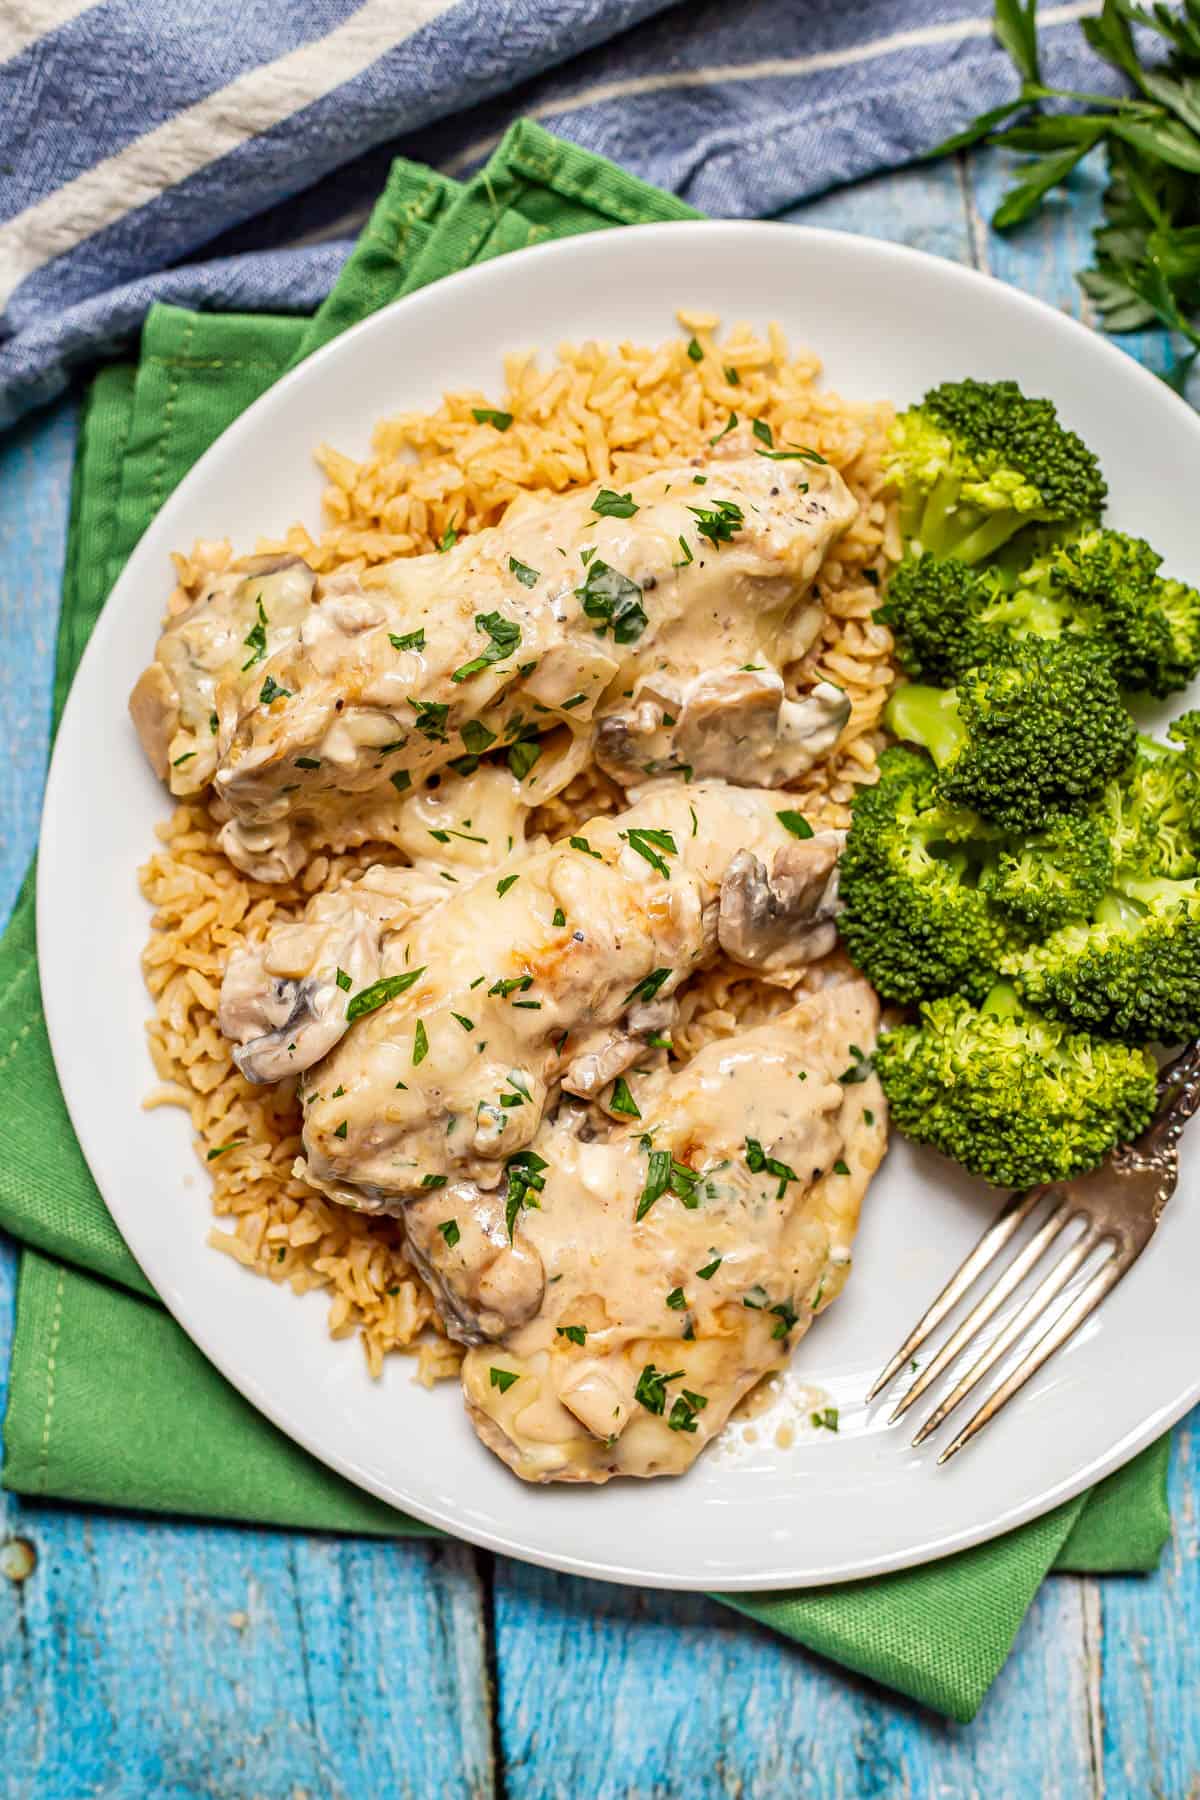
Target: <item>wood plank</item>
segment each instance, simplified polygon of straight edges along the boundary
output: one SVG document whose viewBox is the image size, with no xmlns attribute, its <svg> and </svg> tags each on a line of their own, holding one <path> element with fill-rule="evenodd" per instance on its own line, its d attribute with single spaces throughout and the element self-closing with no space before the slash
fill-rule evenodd
<svg viewBox="0 0 1200 1800">
<path fill-rule="evenodd" d="M 6 921 L 36 841 L 48 749 L 51 687 L 76 419 L 76 403 L 68 398 L 0 436 L 0 733 L 0 921 Z"/>
</svg>

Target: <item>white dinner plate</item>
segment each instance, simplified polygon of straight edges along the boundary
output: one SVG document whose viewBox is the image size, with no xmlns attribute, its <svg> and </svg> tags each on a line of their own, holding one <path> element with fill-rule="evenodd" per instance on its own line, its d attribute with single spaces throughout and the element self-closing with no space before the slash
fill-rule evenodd
<svg viewBox="0 0 1200 1800">
<path fill-rule="evenodd" d="M 475 1440 L 454 1383 L 427 1394 L 402 1355 L 373 1383 L 357 1343 L 328 1340 L 323 1297 L 296 1298 L 205 1247 L 210 1202 L 184 1113 L 138 1107 L 153 1078 L 142 1029 L 149 1006 L 138 963 L 149 921 L 135 878 L 170 803 L 146 765 L 125 712 L 128 690 L 152 655 L 175 548 L 229 535 L 241 551 L 297 518 L 318 523 L 321 480 L 309 453 L 319 439 L 361 455 L 380 415 L 434 405 L 445 388 L 479 387 L 499 398 L 504 352 L 591 338 L 656 342 L 675 330 L 675 305 L 710 308 L 726 321 L 777 322 L 823 357 L 829 384 L 848 396 L 909 402 L 941 379 L 1014 377 L 1032 394 L 1048 394 L 1100 457 L 1112 488 L 1111 520 L 1149 536 L 1174 572 L 1199 582 L 1200 422 L 1177 397 L 1120 351 L 1045 305 L 972 271 L 887 243 L 787 225 L 691 222 L 606 232 L 503 257 L 394 304 L 336 340 L 280 382 L 227 431 L 170 498 L 140 542 L 105 608 L 71 692 L 51 766 L 41 839 L 37 918 L 45 1010 L 62 1087 L 89 1166 L 132 1252 L 184 1330 L 254 1406 L 315 1455 L 385 1501 L 483 1546 L 582 1575 L 664 1587 L 749 1589 L 825 1583 L 908 1566 L 964 1548 L 1045 1512 L 1122 1464 L 1200 1397 L 1195 1156 L 1146 1258 L 1072 1343 L 970 1450 L 942 1469 L 862 1397 L 875 1374 L 997 1206 L 995 1193 L 897 1140 L 867 1197 L 850 1286 L 798 1347 L 788 1396 L 803 1420 L 790 1447 L 780 1446 L 774 1416 L 743 1427 L 681 1479 L 539 1489 L 523 1485 Z M 840 1412 L 838 1435 L 806 1425 L 817 1396 Z"/>
</svg>

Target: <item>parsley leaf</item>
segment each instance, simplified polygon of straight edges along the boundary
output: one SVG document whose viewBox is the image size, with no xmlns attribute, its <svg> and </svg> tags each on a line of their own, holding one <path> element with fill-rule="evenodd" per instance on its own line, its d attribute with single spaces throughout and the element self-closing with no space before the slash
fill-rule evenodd
<svg viewBox="0 0 1200 1800">
<path fill-rule="evenodd" d="M 521 627 L 494 610 L 487 614 L 475 614 L 475 628 L 485 633 L 492 640 L 482 654 L 452 672 L 451 681 L 458 683 L 515 653 L 521 642 Z"/>
<path fill-rule="evenodd" d="M 411 988 L 426 971 L 426 965 L 399 975 L 383 978 L 353 996 L 347 1007 L 346 1016 L 347 1022 L 351 1023 L 372 1012 Z"/>
<path fill-rule="evenodd" d="M 798 839 L 804 840 L 814 837 L 813 829 L 803 815 L 793 809 L 787 809 L 776 813 L 777 819 L 789 833 Z"/>
<path fill-rule="evenodd" d="M 556 1335 L 567 1338 L 571 1342 L 581 1347 L 586 1343 L 587 1333 L 587 1328 L 581 1325 L 573 1324 L 569 1325 L 556 1327 Z"/>
<path fill-rule="evenodd" d="M 484 407 L 486 408 L 472 408 L 472 414 L 477 423 L 490 423 L 500 432 L 506 432 L 514 421 L 511 413 Z"/>
<path fill-rule="evenodd" d="M 636 1119 L 640 1119 L 642 1115 L 634 1100 L 625 1078 L 619 1076 L 614 1082 L 609 1104 L 610 1110 L 615 1113 Z"/>
<path fill-rule="evenodd" d="M 667 1422 L 670 1430 L 694 1433 L 697 1429 L 697 1414 L 708 1405 L 708 1397 L 689 1390 L 682 1390 L 682 1394 L 675 1399 Z"/>
<path fill-rule="evenodd" d="M 592 504 L 591 510 L 598 515 L 625 519 L 631 517 L 640 510 L 632 498 L 631 491 L 621 494 L 606 488 L 601 488 Z"/>
<path fill-rule="evenodd" d="M 703 359 L 704 355 L 703 350 L 696 337 L 692 336 L 689 341 L 687 347 L 687 354 L 690 360 L 697 363 Z"/>
<path fill-rule="evenodd" d="M 606 629 L 611 629 L 614 640 L 623 645 L 635 642 L 644 633 L 648 620 L 642 604 L 643 590 L 638 584 L 597 557 L 588 562 L 585 583 L 574 591 L 582 600 L 584 613 L 590 618 L 599 622 L 601 633 Z"/>
<path fill-rule="evenodd" d="M 259 695 L 259 700 L 262 705 L 269 706 L 275 699 L 291 697 L 291 691 L 275 682 L 274 676 L 268 675 L 265 679 Z"/>
<path fill-rule="evenodd" d="M 540 578 L 540 572 L 518 560 L 515 556 L 510 555 L 508 563 L 509 570 L 522 585 L 531 589 L 536 585 Z"/>
<path fill-rule="evenodd" d="M 256 597 L 257 620 L 242 643 L 253 653 L 242 666 L 242 672 L 246 672 L 258 662 L 265 659 L 267 652 L 267 629 L 269 622 L 262 605 L 261 597 Z"/>
<path fill-rule="evenodd" d="M 738 418 L 735 412 L 731 411 L 726 425 L 713 437 L 708 440 L 710 445 L 714 445 L 736 427 L 738 423 Z"/>
<path fill-rule="evenodd" d="M 764 444 L 770 449 L 774 447 L 773 435 L 769 425 L 765 420 L 757 419 L 753 423 L 752 430 L 754 437 Z"/>
<path fill-rule="evenodd" d="M 697 1278 L 710 1281 L 722 1264 L 723 1258 L 717 1255 L 714 1260 L 696 1271 Z"/>
<path fill-rule="evenodd" d="M 446 724 L 449 710 L 448 704 L 416 699 L 409 695 L 406 700 L 417 714 L 416 728 L 433 741 L 447 742 Z"/>
<path fill-rule="evenodd" d="M 647 1410 L 661 1417 L 665 1409 L 667 1384 L 682 1378 L 686 1371 L 661 1372 L 652 1362 L 643 1367 L 636 1386 L 634 1398 Z"/>
<path fill-rule="evenodd" d="M 423 1020 L 418 1019 L 415 1026 L 412 1056 L 413 1066 L 418 1066 L 426 1058 L 429 1048 L 427 1033 Z"/>
<path fill-rule="evenodd" d="M 731 541 L 735 531 L 741 528 L 745 523 L 743 511 L 735 502 L 719 499 L 712 508 L 702 508 L 689 505 L 688 510 L 698 519 L 698 529 L 701 536 L 707 538 L 717 549 L 722 542 Z"/>
<path fill-rule="evenodd" d="M 424 649 L 426 644 L 424 628 L 418 629 L 403 635 L 388 634 L 390 643 L 398 651 L 419 651 Z"/>
<path fill-rule="evenodd" d="M 507 876 L 498 881 L 496 885 L 497 896 L 502 897 L 520 878 L 519 874 L 515 873 Z"/>
<path fill-rule="evenodd" d="M 523 1207 L 539 1205 L 536 1196 L 544 1190 L 545 1182 L 544 1172 L 548 1167 L 548 1163 L 534 1152 L 527 1150 L 515 1154 L 506 1161 L 506 1225 L 510 1243 L 512 1242 L 516 1218 Z"/>
<path fill-rule="evenodd" d="M 776 1198 L 782 1199 L 788 1183 L 798 1180 L 796 1173 L 789 1165 L 765 1154 L 762 1144 L 756 1139 L 748 1137 L 745 1142 L 745 1162 L 752 1173 L 765 1172 L 777 1178 L 779 1182 Z"/>
<path fill-rule="evenodd" d="M 503 1394 L 520 1379 L 519 1374 L 511 1371 L 502 1369 L 495 1366 L 489 1366 L 489 1377 L 490 1385 L 496 1388 Z"/>
<path fill-rule="evenodd" d="M 670 967 L 661 967 L 654 970 L 635 985 L 625 997 L 623 1005 L 627 1005 L 636 999 L 647 1002 L 653 998 L 672 973 Z"/>
<path fill-rule="evenodd" d="M 814 1428 L 823 1428 L 837 1433 L 839 1427 L 839 1410 L 835 1407 L 827 1407 L 821 1410 L 810 1413 L 810 1422 Z"/>
<path fill-rule="evenodd" d="M 686 1306 L 686 1300 L 683 1288 L 677 1286 L 667 1295 L 665 1305 L 672 1310 L 684 1310 Z"/>
<path fill-rule="evenodd" d="M 623 841 L 627 842 L 630 848 L 645 859 L 652 867 L 666 879 L 670 879 L 670 869 L 659 850 L 677 856 L 678 849 L 672 834 L 667 830 L 634 827 L 628 831 L 619 834 Z"/>
<path fill-rule="evenodd" d="M 452 1218 L 441 1223 L 437 1228 L 444 1239 L 448 1247 L 453 1248 L 460 1242 L 461 1232 L 456 1220 Z"/>
<path fill-rule="evenodd" d="M 349 974 L 342 970 L 339 965 L 335 972 L 335 979 L 337 987 L 343 991 L 350 992 L 352 985 L 352 979 Z"/>
</svg>

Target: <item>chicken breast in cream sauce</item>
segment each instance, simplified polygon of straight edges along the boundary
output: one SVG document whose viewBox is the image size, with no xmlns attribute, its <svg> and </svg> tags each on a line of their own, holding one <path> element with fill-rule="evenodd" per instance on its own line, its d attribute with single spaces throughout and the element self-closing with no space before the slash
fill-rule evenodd
<svg viewBox="0 0 1200 1800">
<path fill-rule="evenodd" d="M 448 550 L 319 580 L 295 557 L 259 558 L 219 574 L 166 625 L 155 658 L 134 689 L 130 708 L 151 762 L 179 796 L 211 789 L 226 816 L 221 845 L 239 869 L 268 882 L 292 877 L 315 845 L 340 848 L 374 839 L 393 841 L 396 796 L 451 763 L 462 768 L 485 751 L 506 748 L 529 807 L 553 795 L 593 757 L 623 785 L 682 771 L 762 787 L 790 781 L 830 749 L 849 713 L 844 695 L 827 682 L 802 695 L 789 692 L 784 673 L 814 645 L 824 614 L 812 591 L 824 557 L 858 512 L 839 473 L 824 462 L 769 460 L 736 441 L 733 455 L 660 470 L 605 500 L 588 490 L 525 508 L 500 526 L 468 536 Z"/>
<path fill-rule="evenodd" d="M 604 1482 L 612 1476 L 681 1473 L 721 1429 L 738 1401 L 764 1376 L 782 1367 L 816 1315 L 833 1301 L 848 1277 L 860 1203 L 885 1148 L 885 1101 L 865 1062 L 875 1040 L 877 1008 L 869 985 L 850 975 L 829 981 L 768 1024 L 705 1047 L 678 1074 L 660 1070 L 635 1085 L 641 1118 L 595 1138 L 580 1133 L 568 1117 L 544 1124 L 504 1203 L 460 1182 L 416 1202 L 406 1215 L 410 1246 L 441 1292 L 449 1329 L 471 1343 L 461 1374 L 470 1415 L 484 1441 L 524 1479 Z"/>
</svg>

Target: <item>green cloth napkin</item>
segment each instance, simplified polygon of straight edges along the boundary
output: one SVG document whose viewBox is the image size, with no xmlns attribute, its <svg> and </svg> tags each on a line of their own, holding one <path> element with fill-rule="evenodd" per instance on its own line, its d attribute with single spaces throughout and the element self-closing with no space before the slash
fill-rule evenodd
<svg viewBox="0 0 1200 1800">
<path fill-rule="evenodd" d="M 4 1485 L 26 1495 L 297 1527 L 395 1536 L 428 1535 L 428 1530 L 343 1481 L 284 1437 L 228 1386 L 159 1305 L 107 1212 L 72 1134 L 53 1066 L 38 993 L 31 876 L 0 948 L 0 1072 L 0 1224 L 23 1244 L 5 1434 Z M 75 470 L 55 692 L 56 721 L 85 643 L 116 576 L 157 508 L 220 432 L 280 375 L 317 347 L 387 302 L 465 266 L 549 238 L 634 222 L 694 217 L 683 204 L 524 121 L 513 128 L 486 168 L 466 186 L 399 161 L 334 292 L 313 319 L 202 315 L 158 306 L 145 326 L 139 362 L 107 368 L 94 381 L 84 412 Z M 1089 1494 L 989 1544 L 898 1575 L 814 1591 L 717 1597 L 784 1634 L 957 1719 L 970 1719 L 1002 1663 L 1040 1582 L 1050 1569 L 1129 1570 L 1153 1568 L 1169 1532 L 1165 1487 L 1168 1447 L 1165 1438 Z"/>
</svg>

